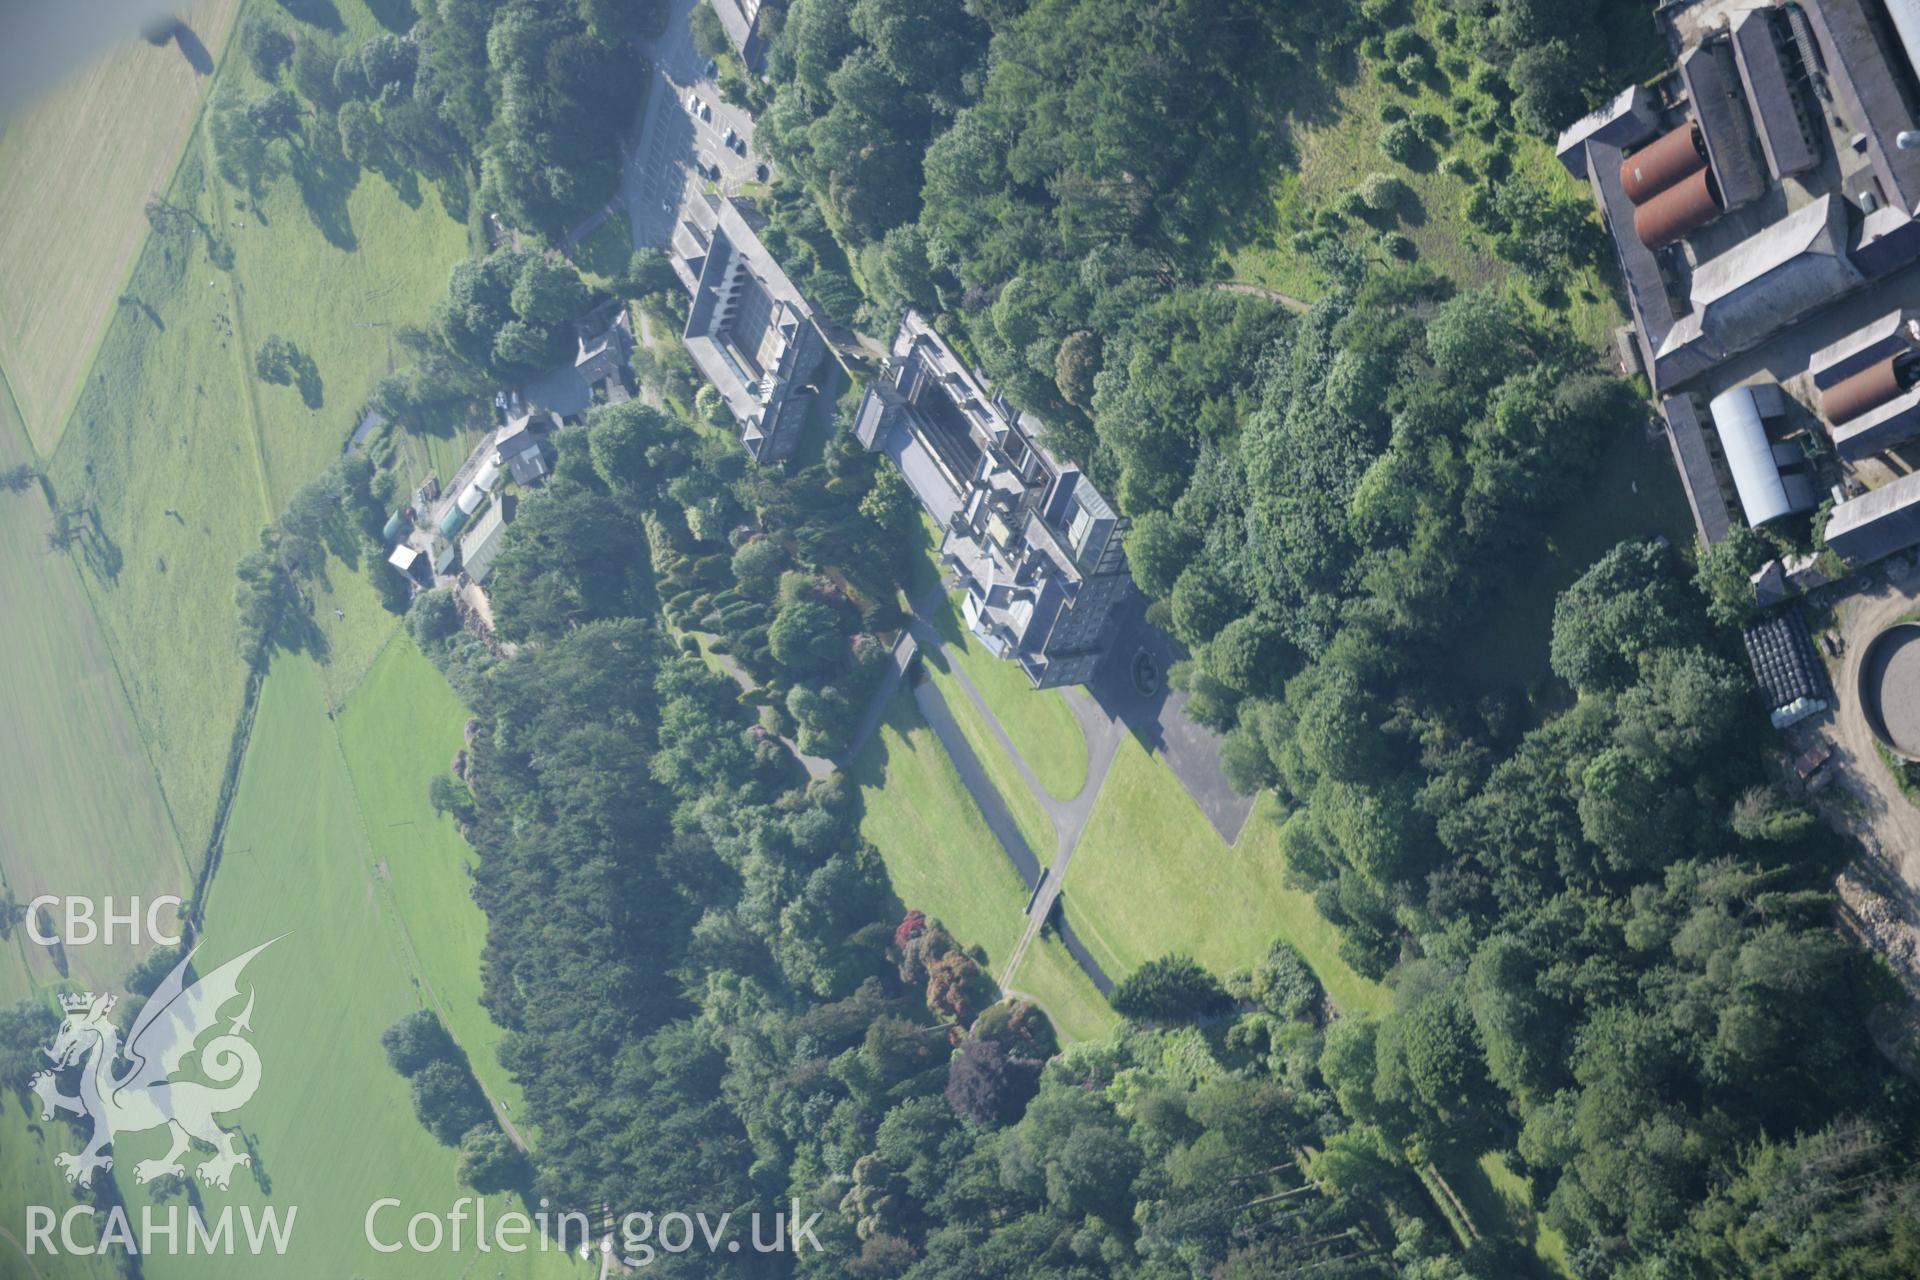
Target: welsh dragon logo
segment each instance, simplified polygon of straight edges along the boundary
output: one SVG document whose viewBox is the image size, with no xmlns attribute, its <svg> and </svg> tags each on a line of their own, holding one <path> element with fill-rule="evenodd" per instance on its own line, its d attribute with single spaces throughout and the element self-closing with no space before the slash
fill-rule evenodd
<svg viewBox="0 0 1920 1280">
<path fill-rule="evenodd" d="M 62 996 L 64 1021 L 47 1055 L 56 1065 L 32 1078 L 31 1087 L 41 1100 L 44 1121 L 63 1110 L 93 1120 L 91 1138 L 80 1153 L 60 1153 L 55 1160 L 69 1181 L 87 1187 L 95 1171 L 112 1168 L 112 1156 L 105 1153 L 119 1135 L 166 1127 L 172 1143 L 165 1157 L 137 1162 L 134 1177 L 143 1184 L 161 1177 L 186 1175 L 180 1162 L 194 1139 L 212 1146 L 217 1153 L 201 1162 L 196 1173 L 205 1184 L 226 1191 L 235 1167 L 251 1163 L 251 1155 L 235 1150 L 235 1135 L 219 1127 L 213 1116 L 237 1110 L 253 1097 L 262 1076 L 259 1055 L 242 1033 L 249 1031 L 255 993 L 249 988 L 244 1009 L 197 1052 L 198 1072 L 213 1084 L 173 1080 L 203 1035 L 217 1027 L 220 1009 L 238 997 L 241 972 L 275 938 L 225 964 L 189 986 L 187 978 L 192 952 L 179 962 L 151 996 L 126 1034 L 124 1048 L 109 1016 L 117 1000 L 111 994 Z M 78 1093 L 72 1097 L 59 1092 L 59 1077 L 78 1065 Z"/>
</svg>

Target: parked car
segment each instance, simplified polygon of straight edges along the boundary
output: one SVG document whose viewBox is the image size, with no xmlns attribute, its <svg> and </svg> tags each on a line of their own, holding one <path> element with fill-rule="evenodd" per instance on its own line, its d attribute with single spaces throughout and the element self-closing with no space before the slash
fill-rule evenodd
<svg viewBox="0 0 1920 1280">
<path fill-rule="evenodd" d="M 703 74 L 706 78 L 711 79 L 717 75 L 717 61 L 713 59 L 709 59 L 705 64 L 703 70 Z"/>
<path fill-rule="evenodd" d="M 722 144 L 729 148 L 733 148 L 738 136 L 730 126 L 723 133 L 721 137 Z"/>
<path fill-rule="evenodd" d="M 735 135 L 733 141 L 729 144 L 736 153 L 743 157 L 747 155 L 748 148 L 746 140 L 742 137 Z"/>
</svg>

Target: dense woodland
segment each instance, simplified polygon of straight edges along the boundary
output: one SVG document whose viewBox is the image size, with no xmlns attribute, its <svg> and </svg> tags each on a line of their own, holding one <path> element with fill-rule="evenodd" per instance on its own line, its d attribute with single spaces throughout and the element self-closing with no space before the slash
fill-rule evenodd
<svg viewBox="0 0 1920 1280">
<path fill-rule="evenodd" d="M 475 1184 L 526 1186 L 565 1205 L 802 1206 L 823 1211 L 821 1257 L 660 1260 L 659 1271 L 841 1276 L 1516 1276 L 1531 1255 L 1496 1231 L 1464 1251 L 1448 1230 L 1435 1176 L 1503 1152 L 1568 1242 L 1577 1279 L 1897 1277 L 1920 1273 L 1915 1087 L 1874 1048 L 1870 1015 L 1896 995 L 1884 966 L 1834 931 L 1831 876 L 1850 851 L 1768 781 L 1765 729 L 1736 650 L 1730 567 L 1647 541 L 1617 546 L 1558 600 L 1546 689 L 1470 688 L 1451 662 L 1531 537 L 1645 409 L 1576 342 L 1540 282 L 1593 254 L 1597 229 L 1491 174 L 1473 207 L 1521 278 L 1465 294 L 1394 247 L 1266 223 L 1269 185 L 1294 161 L 1287 130 L 1360 61 L 1412 82 L 1434 62 L 1406 3 L 1283 5 L 1250 0 L 793 0 L 762 15 L 773 36 L 765 82 L 724 70 L 780 170 L 766 239 L 827 314 L 885 333 L 904 304 L 922 307 L 1129 514 L 1134 578 L 1193 657 L 1174 674 L 1225 740 L 1236 784 L 1280 794 L 1289 872 L 1341 931 L 1343 956 L 1395 992 L 1377 1018 L 1334 1009 L 1284 939 L 1250 972 L 1210 975 L 1175 956 L 1126 977 L 1114 1000 L 1130 1022 L 1108 1042 L 1060 1048 L 1040 1012 L 996 995 L 966 943 L 891 892 L 845 776 L 809 784 L 781 738 L 820 754 L 843 745 L 899 613 L 900 539 L 918 516 L 897 477 L 838 436 L 815 462 L 763 472 L 681 407 L 695 397 L 671 353 L 642 359 L 673 408 L 602 407 L 560 438 L 551 481 L 525 497 L 489 587 L 513 660 L 497 659 L 436 592 L 414 602 L 411 628 L 481 721 L 462 781 L 437 787 L 481 853 L 474 894 L 490 916 L 484 990 L 539 1139 L 528 1176 L 482 1123 L 461 1167 Z M 346 50 L 296 1 L 281 44 L 253 13 L 242 46 L 288 86 L 255 103 L 216 103 L 215 145 L 242 180 L 297 146 L 415 170 L 548 237 L 605 198 L 639 80 L 629 44 L 662 10 L 619 0 L 422 0 L 418 22 Z M 554 355 L 584 286 L 540 255 L 504 250 L 466 264 L 377 404 L 402 420 L 484 391 Z M 1504 137 L 1551 128 L 1605 88 L 1641 6 L 1549 0 L 1431 0 L 1499 107 L 1473 126 Z M 331 537 L 351 550 L 368 513 L 366 475 L 351 465 L 297 498 L 241 572 L 251 655 L 264 654 Z M 1216 286 L 1223 249 L 1263 235 L 1313 258 L 1325 295 L 1306 311 Z M 427 1122 L 463 1142 L 472 1114 L 452 1067 L 399 1045 Z M 619 289 L 671 308 L 658 260 L 640 256 Z M 752 693 L 698 659 L 696 634 L 745 673 Z M 1396 146 L 1430 146 L 1441 133 L 1409 118 Z"/>
</svg>

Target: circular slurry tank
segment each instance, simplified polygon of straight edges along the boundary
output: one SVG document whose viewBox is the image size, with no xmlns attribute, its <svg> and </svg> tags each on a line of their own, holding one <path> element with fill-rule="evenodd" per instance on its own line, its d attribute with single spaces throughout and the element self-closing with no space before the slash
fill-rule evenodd
<svg viewBox="0 0 1920 1280">
<path fill-rule="evenodd" d="M 1902 622 L 1886 629 L 1871 642 L 1861 664 L 1858 695 L 1871 730 L 1892 750 L 1906 758 L 1920 761 L 1920 622 Z"/>
</svg>

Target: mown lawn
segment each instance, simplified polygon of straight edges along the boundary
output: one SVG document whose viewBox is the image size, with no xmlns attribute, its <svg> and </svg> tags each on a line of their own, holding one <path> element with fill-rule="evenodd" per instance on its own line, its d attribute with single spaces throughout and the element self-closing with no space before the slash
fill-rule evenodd
<svg viewBox="0 0 1920 1280">
<path fill-rule="evenodd" d="M 1531 1274 L 1543 1280 L 1559 1280 L 1572 1274 L 1566 1240 L 1535 1213 L 1532 1182 L 1512 1169 L 1502 1154 L 1489 1152 L 1464 1169 L 1446 1171 L 1447 1179 L 1482 1232 L 1496 1231 L 1517 1240 L 1532 1249 L 1534 1265 Z"/>
<path fill-rule="evenodd" d="M 1058 798 L 1071 799 L 1084 787 L 1088 767 L 1088 747 L 1077 720 L 1059 690 L 1036 691 L 1016 663 L 994 658 L 964 624 L 957 592 L 938 599 L 934 607 L 934 627 L 958 657 L 958 661 L 1045 789 Z M 919 554 L 913 559 L 906 594 L 911 600 L 925 596 L 940 582 L 943 571 L 937 552 L 941 534 L 923 513 L 919 522 Z"/>
<path fill-rule="evenodd" d="M 975 702 L 948 669 L 941 654 L 929 652 L 923 656 L 923 670 L 943 696 L 964 737 L 1003 800 L 1040 866 L 1050 863 L 1056 847 L 1056 829 L 997 737 L 993 734 Z"/>
<path fill-rule="evenodd" d="M 957 595 L 944 601 L 935 619 L 939 630 L 965 671 L 1043 787 L 1058 799 L 1072 799 L 1086 783 L 1089 756 L 1085 737 L 1061 690 L 1035 690 L 1017 662 L 995 658 L 964 624 Z"/>
<path fill-rule="evenodd" d="M 44 893 L 97 897 L 191 896 L 188 865 L 112 660 L 71 561 L 46 547 L 52 517 L 38 485 L 17 493 L 0 492 L 0 648 L 0 721 L 7 729 L 0 741 L 0 884 L 23 904 Z M 144 950 L 125 938 L 67 950 L 70 977 L 83 984 L 115 987 Z M 29 456 L 24 430 L 0 387 L 0 471 L 11 468 Z M 37 980 L 50 983 L 59 977 L 42 947 L 27 948 Z"/>
<path fill-rule="evenodd" d="M 1047 1012 L 1062 1042 L 1103 1039 L 1121 1020 L 1056 935 L 1048 931 L 1033 942 L 1007 985 L 1030 995 Z"/>
<path fill-rule="evenodd" d="M 992 967 L 1006 959 L 1023 930 L 1028 890 L 988 828 L 937 738 L 920 717 L 908 689 L 897 692 L 881 725 L 853 765 L 852 776 L 863 794 L 862 834 L 881 852 L 894 892 L 903 906 L 940 919 L 963 945 L 983 948 Z"/>
<path fill-rule="evenodd" d="M 990 967 L 1006 986 L 1028 994 L 1045 1010 L 1063 1040 L 1097 1039 L 1118 1022 L 1114 1014 L 1056 937 L 1044 934 L 1031 945 L 1016 975 L 997 972 L 1024 930 L 1028 891 L 985 824 L 941 744 L 919 715 L 908 690 L 897 693 L 880 728 L 855 762 L 852 774 L 863 796 L 862 834 L 879 849 L 894 892 L 903 905 L 939 919 L 964 946 L 983 948 Z M 1039 855 L 1043 864 L 1051 855 L 1051 841 Z"/>
<path fill-rule="evenodd" d="M 1131 736 L 1124 741 L 1065 876 L 1063 894 L 1067 917 L 1114 981 L 1120 981 L 1142 963 L 1169 953 L 1186 953 L 1217 974 L 1257 964 L 1276 938 L 1285 938 L 1298 948 L 1342 1011 L 1383 1011 L 1391 1001 L 1387 989 L 1352 970 L 1338 955 L 1338 930 L 1318 914 L 1309 895 L 1283 884 L 1284 860 L 1279 848 L 1280 810 L 1271 793 L 1260 797 L 1235 847 L 1225 846 L 1171 772 Z"/>
<path fill-rule="evenodd" d="M 436 815 L 426 797 L 432 777 L 449 771 L 455 753 L 464 747 L 463 727 L 469 715 L 443 677 L 405 633 L 394 635 L 337 718 L 340 742 L 369 843 L 407 947 L 424 981 L 423 997 L 465 1049 L 488 1091 L 513 1113 L 521 1109 L 521 1091 L 499 1064 L 496 1050 L 503 1033 L 480 1004 L 480 968 L 488 921 L 469 896 L 474 853 L 449 815 Z"/>
<path fill-rule="evenodd" d="M 362 1222 L 373 1199 L 396 1196 L 412 1211 L 443 1211 L 465 1192 L 454 1178 L 455 1154 L 428 1134 L 413 1116 L 408 1085 L 386 1062 L 378 1037 L 391 1022 L 423 1004 L 422 977 L 390 906 L 377 864 L 393 854 L 371 848 L 335 721 L 328 720 L 318 669 L 304 657 L 282 656 L 266 681 L 218 873 L 209 896 L 203 959 L 208 969 L 273 937 L 280 939 L 249 966 L 245 980 L 257 993 L 251 1038 L 262 1058 L 263 1078 L 257 1095 L 228 1121 L 244 1129 L 254 1155 L 253 1170 L 239 1172 L 229 1193 L 205 1192 L 210 1204 L 298 1206 L 292 1251 L 273 1268 L 288 1275 L 426 1278 L 476 1275 L 474 1254 L 377 1254 L 365 1241 Z M 247 1257 L 156 1256 L 143 1258 L 148 1280 L 211 1280 L 262 1275 L 261 1264 Z M 494 1255 L 485 1258 L 483 1274 L 518 1277 L 585 1275 L 554 1254 Z M 121 1166 L 159 1149 L 157 1135 L 126 1135 Z M 136 1216 L 145 1191 L 121 1180 Z M 369 811 L 392 812 L 378 797 Z"/>
<path fill-rule="evenodd" d="M 79 73 L 0 132 L 0 359 L 39 452 L 52 452 L 65 425 L 65 415 L 148 229 L 144 208 L 150 195 L 166 189 L 212 79 L 194 66 L 177 42 L 156 48 L 130 30 L 120 48 Z M 240 0 L 199 0 L 179 11 L 208 60 L 220 57 Z"/>
</svg>

